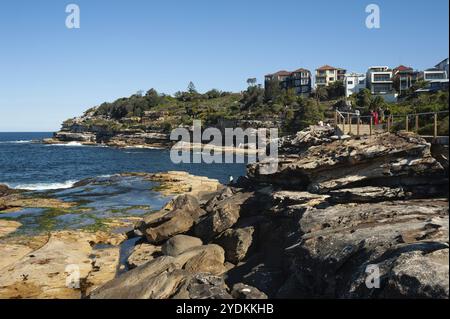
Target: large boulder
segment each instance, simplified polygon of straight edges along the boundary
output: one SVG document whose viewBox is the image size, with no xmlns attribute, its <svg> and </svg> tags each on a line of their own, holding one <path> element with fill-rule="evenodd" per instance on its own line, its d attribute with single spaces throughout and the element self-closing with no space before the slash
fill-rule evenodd
<svg viewBox="0 0 450 319">
<path fill-rule="evenodd" d="M 201 209 L 196 198 L 190 195 L 180 195 L 173 200 L 162 210 L 145 218 L 143 222 L 138 225 L 139 230 L 143 232 L 150 243 L 157 244 L 161 243 L 170 238 L 176 235 L 184 233 L 190 230 L 191 228 L 200 217 L 205 214 L 205 211 Z"/>
<path fill-rule="evenodd" d="M 238 263 L 245 258 L 250 251 L 250 247 L 254 244 L 253 240 L 253 236 L 255 232 L 255 228 L 251 226 L 248 227 L 235 229 L 229 229 L 225 231 L 217 238 L 215 242 L 219 245 L 223 247 L 225 251 L 225 256 L 226 260 L 234 264 Z"/>
<path fill-rule="evenodd" d="M 191 248 L 203 245 L 201 239 L 195 237 L 184 235 L 176 235 L 165 242 L 162 247 L 162 254 L 175 257 Z"/>
<path fill-rule="evenodd" d="M 210 208 L 209 214 L 198 222 L 194 229 L 196 236 L 201 238 L 206 242 L 208 242 L 221 233 L 236 224 L 240 216 L 245 203 L 252 195 L 253 193 L 242 192 L 225 198 L 224 200 L 218 202 Z"/>
<path fill-rule="evenodd" d="M 184 282 L 184 283 L 180 288 L 176 295 L 173 296 L 174 299 L 232 299 L 232 296 L 229 294 L 227 285 L 225 283 L 223 278 L 219 276 L 215 276 L 210 274 L 204 273 L 194 275 Z"/>
<path fill-rule="evenodd" d="M 117 277 L 98 289 L 91 293 L 90 297 L 96 299 L 156 299 L 171 298 L 178 294 L 185 283 L 189 283 L 191 279 L 195 274 L 204 273 L 211 275 L 219 275 L 225 271 L 224 262 L 224 251 L 220 246 L 214 245 L 207 245 L 192 248 L 181 254 L 176 257 L 166 256 L 162 256 L 154 259 Z"/>
</svg>

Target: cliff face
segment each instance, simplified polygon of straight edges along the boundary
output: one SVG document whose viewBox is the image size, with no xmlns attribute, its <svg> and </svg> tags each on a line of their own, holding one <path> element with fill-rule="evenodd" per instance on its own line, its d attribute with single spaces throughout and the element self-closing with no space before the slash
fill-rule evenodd
<svg viewBox="0 0 450 319">
<path fill-rule="evenodd" d="M 317 297 L 324 298 L 369 298 L 416 297 L 449 298 L 448 216 L 448 173 L 444 163 L 432 157 L 429 144 L 417 136 L 384 134 L 361 139 L 335 140 L 331 131 L 313 131 L 283 140 L 278 172 L 271 175 L 259 174 L 264 163 L 257 163 L 249 166 L 247 178 L 241 179 L 235 185 L 216 192 L 195 197 L 184 195 L 177 198 L 165 209 L 145 219 L 136 226 L 135 234 L 142 237 L 142 244 L 135 248 L 133 263 L 139 255 L 139 266 L 94 292 L 91 298 L 111 298 L 131 296 L 137 298 L 262 298 L 266 297 L 295 298 Z M 192 240 L 176 240 L 179 235 L 190 236 Z"/>
</svg>

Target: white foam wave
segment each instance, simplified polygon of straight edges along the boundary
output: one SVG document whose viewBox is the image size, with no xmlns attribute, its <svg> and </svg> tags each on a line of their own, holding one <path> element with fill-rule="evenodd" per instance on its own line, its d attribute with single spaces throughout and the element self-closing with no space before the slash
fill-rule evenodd
<svg viewBox="0 0 450 319">
<path fill-rule="evenodd" d="M 48 146 L 57 146 L 74 147 L 81 147 L 86 146 L 79 142 L 71 141 L 72 142 L 57 144 L 51 144 Z"/>
<path fill-rule="evenodd" d="M 24 144 L 34 142 L 31 140 L 17 140 L 13 141 L 0 141 L 0 144 Z"/>
<path fill-rule="evenodd" d="M 67 189 L 73 187 L 76 182 L 79 182 L 75 180 L 70 180 L 60 183 L 35 183 L 25 184 L 11 185 L 5 184 L 10 188 L 14 189 L 29 190 L 37 190 L 35 191 L 46 190 Z"/>
</svg>

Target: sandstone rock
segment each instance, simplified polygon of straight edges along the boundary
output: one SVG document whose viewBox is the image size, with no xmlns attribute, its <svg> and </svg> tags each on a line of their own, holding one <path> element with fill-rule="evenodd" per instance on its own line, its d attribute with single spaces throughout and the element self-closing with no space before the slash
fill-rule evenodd
<svg viewBox="0 0 450 319">
<path fill-rule="evenodd" d="M 214 275 L 219 275 L 224 273 L 226 269 L 224 265 L 225 259 L 224 252 L 223 248 L 217 245 L 212 244 L 204 246 L 194 247 L 183 254 L 189 254 L 195 251 L 195 255 L 187 261 L 184 266 L 184 269 L 193 274 L 198 273 L 210 273 Z M 177 260 L 178 261 L 184 258 L 182 253 Z"/>
<path fill-rule="evenodd" d="M 296 133 L 296 135 L 290 136 L 286 136 L 281 138 L 279 144 L 279 153 L 296 154 L 303 152 L 309 148 L 309 147 L 331 142 L 332 137 L 335 132 L 334 128 L 325 126 L 310 126 L 304 130 Z"/>
<path fill-rule="evenodd" d="M 157 213 L 147 216 L 142 223 L 138 226 L 145 234 L 148 241 L 155 244 L 163 242 L 173 236 L 187 232 L 201 216 L 205 214 L 205 213 L 200 207 L 195 197 L 188 195 L 180 195 L 169 203 L 166 208 Z"/>
<path fill-rule="evenodd" d="M 165 242 L 162 247 L 162 253 L 169 256 L 175 257 L 189 249 L 198 246 L 202 246 L 202 242 L 199 238 L 183 235 L 176 235 Z"/>
<path fill-rule="evenodd" d="M 90 298 L 93 299 L 139 299 L 162 298 L 167 297 L 165 292 L 169 289 L 169 295 L 182 278 L 174 276 L 170 277 L 170 274 L 180 266 L 175 263 L 174 257 L 162 256 L 133 269 L 110 281 L 103 286 L 91 293 Z"/>
<path fill-rule="evenodd" d="M 173 236 L 187 232 L 194 224 L 195 220 L 189 213 L 182 210 L 175 210 L 166 215 L 160 219 L 152 223 L 146 225 L 145 235 L 147 239 L 150 243 L 157 244 L 162 242 Z"/>
<path fill-rule="evenodd" d="M 226 198 L 215 205 L 211 208 L 213 210 L 206 217 L 199 221 L 194 230 L 197 237 L 201 238 L 206 242 L 208 242 L 225 230 L 233 226 L 238 221 L 242 207 L 247 200 L 251 197 L 252 193 L 239 193 Z"/>
<path fill-rule="evenodd" d="M 113 247 L 101 252 L 94 250 L 92 244 L 96 242 L 96 235 L 91 233 L 68 231 L 50 233 L 46 241 L 30 249 L 14 249 L 20 246 L 13 242 L 12 252 L 20 255 L 10 259 L 8 264 L 3 264 L 3 270 L 0 274 L 0 298 L 79 298 L 88 293 L 90 289 L 102 284 L 115 276 L 118 263 L 119 248 Z M 6 246 L 11 248 L 8 243 L 2 243 L 2 247 Z"/>
<path fill-rule="evenodd" d="M 242 283 L 234 284 L 231 294 L 235 299 L 268 299 L 267 295 L 260 291 L 256 288 Z"/>
<path fill-rule="evenodd" d="M 345 141 L 338 141 L 311 147 L 297 158 L 281 157 L 279 161 L 278 173 L 268 175 L 260 174 L 266 164 L 262 162 L 249 165 L 248 176 L 256 182 L 265 182 L 286 187 L 295 188 L 299 190 L 307 190 L 313 193 L 326 193 L 333 190 L 358 186 L 384 186 L 395 187 L 406 184 L 410 185 L 443 184 L 447 179 L 442 177 L 444 170 L 441 164 L 432 157 L 430 151 L 430 145 L 424 140 L 419 137 L 407 135 L 385 133 L 362 139 L 352 139 Z"/>
<path fill-rule="evenodd" d="M 218 180 L 200 176 L 195 176 L 183 171 L 170 171 L 168 172 L 151 174 L 147 176 L 150 180 L 159 182 L 162 184 L 158 187 L 158 191 L 165 195 L 184 194 L 191 195 L 195 197 L 200 198 L 202 194 L 216 192 L 222 187 Z"/>
<path fill-rule="evenodd" d="M 127 260 L 127 265 L 130 269 L 138 267 L 152 260 L 157 257 L 161 254 L 161 247 L 146 243 L 142 243 L 137 245 L 136 245 Z"/>
<path fill-rule="evenodd" d="M 166 256 L 162 256 L 154 259 L 112 280 L 103 286 L 91 293 L 91 298 L 98 299 L 107 299 L 111 298 L 116 299 L 150 299 L 169 298 L 176 294 L 180 291 L 183 284 L 189 282 L 191 277 L 195 274 L 206 271 L 212 271 L 214 275 L 224 271 L 224 253 L 222 248 L 216 245 L 206 245 L 192 248 L 176 257 Z M 198 293 L 207 290 L 204 286 Z"/>
<path fill-rule="evenodd" d="M 234 264 L 236 264 L 245 258 L 249 252 L 250 247 L 253 243 L 253 235 L 255 231 L 255 227 L 244 227 L 246 228 L 229 229 L 225 231 L 216 239 L 216 243 L 224 248 L 225 252 L 225 256 L 226 260 Z"/>
<path fill-rule="evenodd" d="M 4 220 L 0 219 L 0 238 L 3 237 L 4 237 L 14 232 L 22 225 L 20 222 L 9 220 Z"/>
</svg>

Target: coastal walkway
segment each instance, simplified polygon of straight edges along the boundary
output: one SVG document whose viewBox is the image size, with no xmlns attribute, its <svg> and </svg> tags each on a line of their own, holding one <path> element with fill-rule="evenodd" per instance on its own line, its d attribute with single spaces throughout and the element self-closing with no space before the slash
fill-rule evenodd
<svg viewBox="0 0 450 319">
<path fill-rule="evenodd" d="M 360 136 L 377 134 L 385 132 L 403 131 L 410 132 L 414 132 L 424 138 L 429 142 L 434 144 L 449 145 L 449 139 L 448 135 L 444 136 L 438 134 L 442 127 L 439 127 L 439 120 L 449 116 L 449 110 L 436 112 L 417 113 L 404 115 L 390 115 L 381 120 L 383 121 L 375 126 L 373 116 L 361 116 L 355 113 L 335 111 L 334 125 L 340 134 Z M 445 123 L 440 125 L 449 125 Z M 428 134 L 421 134 L 423 132 Z"/>
</svg>

